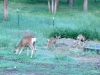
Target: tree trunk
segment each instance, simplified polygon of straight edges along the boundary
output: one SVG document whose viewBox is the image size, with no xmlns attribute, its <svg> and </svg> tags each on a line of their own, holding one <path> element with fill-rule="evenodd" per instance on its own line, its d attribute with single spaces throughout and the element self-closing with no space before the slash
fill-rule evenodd
<svg viewBox="0 0 100 75">
<path fill-rule="evenodd" d="M 50 12 L 51 10 L 51 0 L 48 0 L 48 8 Z"/>
<path fill-rule="evenodd" d="M 54 11 L 54 13 L 56 13 L 58 5 L 58 0 L 55 0 Z"/>
<path fill-rule="evenodd" d="M 8 18 L 8 0 L 4 0 L 4 19 L 7 20 Z"/>
<path fill-rule="evenodd" d="M 73 0 L 74 3 L 76 0 Z"/>
<path fill-rule="evenodd" d="M 67 2 L 70 7 L 74 6 L 73 5 L 73 0 L 68 0 Z"/>
<path fill-rule="evenodd" d="M 67 4 L 69 4 L 69 0 L 67 0 Z"/>
<path fill-rule="evenodd" d="M 88 7 L 88 0 L 84 0 L 83 7 L 83 11 L 87 11 Z"/>
<path fill-rule="evenodd" d="M 52 13 L 54 13 L 54 0 L 52 0 Z"/>
<path fill-rule="evenodd" d="M 48 0 L 48 7 L 49 11 L 53 12 L 51 13 L 56 13 L 58 5 L 59 0 Z"/>
</svg>

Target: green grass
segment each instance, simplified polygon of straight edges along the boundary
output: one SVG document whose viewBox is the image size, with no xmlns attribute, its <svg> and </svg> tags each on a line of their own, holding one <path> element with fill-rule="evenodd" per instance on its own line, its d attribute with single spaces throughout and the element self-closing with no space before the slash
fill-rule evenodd
<svg viewBox="0 0 100 75">
<path fill-rule="evenodd" d="M 96 4 L 90 0 L 89 1 L 89 11 L 85 12 L 82 11 L 82 5 L 78 3 L 82 3 L 82 2 L 77 0 L 76 3 L 75 5 L 74 3 L 74 7 L 70 8 L 65 4 L 62 3 L 64 3 L 63 1 L 61 2 L 56 14 L 55 15 L 49 12 L 48 11 L 47 5 L 46 3 L 42 4 L 37 2 L 36 4 L 31 4 L 27 3 L 27 4 L 20 3 L 16 3 L 9 1 L 9 17 L 7 21 L 6 22 L 3 18 L 3 3 L 4 2 L 0 1 L 0 74 L 3 75 L 5 75 L 9 70 L 12 74 L 14 72 L 18 75 L 22 75 L 32 73 L 43 75 L 42 74 L 50 75 L 48 74 L 55 75 L 67 74 L 72 75 L 96 75 L 100 74 L 98 65 L 93 63 L 91 64 L 87 63 L 79 64 L 78 60 L 68 55 L 59 53 L 60 52 L 55 51 L 55 49 L 50 50 L 46 50 L 45 45 L 46 45 L 46 41 L 48 37 L 56 35 L 55 34 L 55 32 L 53 30 L 53 19 L 52 21 L 53 15 L 55 19 L 54 22 L 54 28 L 56 32 L 57 35 L 61 35 L 63 37 L 68 37 L 75 38 L 79 32 L 85 35 L 87 39 L 98 39 L 99 41 L 100 33 L 99 35 L 100 25 L 100 17 L 99 19 L 100 13 L 100 4 L 99 0 L 97 4 Z M 14 52 L 14 46 L 18 45 L 18 44 L 23 36 L 24 38 L 26 30 L 27 31 L 29 31 L 33 33 L 33 34 L 37 39 L 37 57 L 35 58 L 30 59 L 30 57 L 26 55 L 26 51 L 25 51 L 20 55 L 15 55 Z M 81 51 L 77 52 L 70 51 L 71 54 L 78 56 L 78 55 L 82 56 L 82 55 Z M 19 14 L 19 27 L 18 24 L 18 19 L 17 8 L 19 8 L 20 9 Z M 89 55 L 93 55 L 97 56 L 96 54 L 88 53 L 86 54 Z M 12 0 L 14 1 L 16 0 Z"/>
</svg>

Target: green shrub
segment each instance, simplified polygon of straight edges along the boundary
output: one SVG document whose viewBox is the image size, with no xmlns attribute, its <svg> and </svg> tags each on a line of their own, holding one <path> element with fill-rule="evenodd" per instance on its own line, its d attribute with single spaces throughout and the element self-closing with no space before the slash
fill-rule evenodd
<svg viewBox="0 0 100 75">
<path fill-rule="evenodd" d="M 61 38 L 71 38 L 76 39 L 77 35 L 82 34 L 84 36 L 85 36 L 86 39 L 91 40 L 96 40 L 94 39 L 100 40 L 100 36 L 98 31 L 95 29 L 88 29 L 83 27 L 83 28 L 72 29 L 68 27 L 69 28 L 63 29 L 65 28 L 58 28 L 54 30 L 54 31 L 50 33 L 49 37 L 52 37 L 59 36 L 60 34 Z"/>
</svg>

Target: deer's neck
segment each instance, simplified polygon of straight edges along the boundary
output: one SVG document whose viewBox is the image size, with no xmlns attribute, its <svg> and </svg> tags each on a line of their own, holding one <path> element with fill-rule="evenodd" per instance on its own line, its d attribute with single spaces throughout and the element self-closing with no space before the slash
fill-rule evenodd
<svg viewBox="0 0 100 75">
<path fill-rule="evenodd" d="M 17 47 L 17 49 L 21 48 L 21 43 L 19 43 Z"/>
</svg>

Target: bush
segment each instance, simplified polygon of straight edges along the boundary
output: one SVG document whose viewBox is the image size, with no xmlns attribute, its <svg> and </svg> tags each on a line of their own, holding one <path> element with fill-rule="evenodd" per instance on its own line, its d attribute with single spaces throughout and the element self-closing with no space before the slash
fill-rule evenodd
<svg viewBox="0 0 100 75">
<path fill-rule="evenodd" d="M 59 36 L 60 34 L 61 38 L 71 38 L 76 39 L 76 38 L 79 34 L 83 34 L 81 35 L 85 36 L 86 39 L 91 40 L 96 40 L 94 39 L 100 40 L 100 38 L 99 31 L 98 33 L 96 29 L 88 29 L 87 31 L 87 28 L 80 28 L 82 29 L 78 28 L 77 29 L 65 28 L 67 29 L 61 28 L 57 28 L 57 29 L 50 33 L 49 37 L 52 37 Z"/>
</svg>

